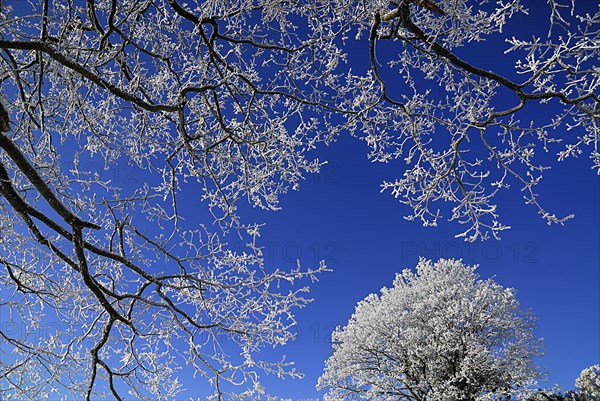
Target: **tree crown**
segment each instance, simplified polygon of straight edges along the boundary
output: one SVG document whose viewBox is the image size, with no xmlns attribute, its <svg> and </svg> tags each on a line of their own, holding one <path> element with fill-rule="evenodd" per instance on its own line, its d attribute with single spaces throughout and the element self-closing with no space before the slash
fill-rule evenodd
<svg viewBox="0 0 600 401">
<path fill-rule="evenodd" d="M 392 288 L 382 288 L 381 295 L 371 294 L 358 304 L 347 325 L 339 328 L 333 333 L 334 352 L 327 362 L 324 373 L 319 382 L 319 388 L 329 389 L 328 399 L 358 399 L 381 400 L 404 398 L 417 401 L 442 400 L 483 400 L 525 389 L 539 375 L 532 358 L 541 355 L 541 341 L 534 336 L 534 319 L 530 312 L 522 312 L 513 289 L 505 288 L 491 280 L 481 280 L 475 272 L 475 267 L 466 266 L 459 260 L 440 260 L 436 262 L 421 259 L 415 272 L 408 269 L 397 275 Z"/>
</svg>

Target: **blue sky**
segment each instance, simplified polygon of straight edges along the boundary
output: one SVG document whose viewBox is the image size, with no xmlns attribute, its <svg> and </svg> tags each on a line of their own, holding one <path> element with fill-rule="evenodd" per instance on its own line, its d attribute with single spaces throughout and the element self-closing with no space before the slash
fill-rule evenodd
<svg viewBox="0 0 600 401">
<path fill-rule="evenodd" d="M 501 241 L 467 243 L 453 237 L 462 227 L 453 223 L 443 222 L 437 228 L 424 228 L 417 222 L 407 222 L 402 217 L 409 211 L 388 193 L 380 193 L 380 182 L 399 175 L 401 166 L 377 164 L 367 161 L 367 146 L 354 138 L 342 136 L 334 143 L 314 155 L 330 161 L 320 174 L 307 176 L 299 191 L 290 192 L 282 198 L 282 210 L 270 213 L 241 206 L 244 220 L 267 223 L 262 229 L 260 242 L 264 248 L 267 268 L 295 268 L 298 258 L 304 268 L 316 267 L 322 258 L 333 271 L 320 275 L 320 281 L 312 285 L 310 295 L 315 301 L 297 313 L 297 340 L 287 346 L 264 350 L 267 358 L 277 361 L 283 353 L 305 375 L 304 379 L 281 379 L 265 375 L 263 383 L 270 394 L 295 400 L 321 398 L 322 394 L 314 387 L 331 352 L 330 335 L 336 326 L 345 324 L 353 312 L 357 302 L 391 284 L 395 274 L 406 268 L 414 268 L 419 258 L 462 258 L 467 264 L 479 264 L 478 273 L 484 278 L 494 277 L 497 282 L 516 289 L 518 298 L 524 308 L 531 308 L 539 319 L 537 335 L 545 339 L 546 355 L 538 364 L 549 372 L 548 387 L 556 383 L 569 390 L 581 370 L 600 361 L 600 179 L 591 168 L 587 157 L 568 160 L 547 171 L 539 192 L 546 206 L 560 215 L 574 213 L 576 217 L 562 226 L 548 226 L 531 206 L 524 205 L 519 190 L 506 192 L 498 199 L 501 216 L 512 229 L 504 232 Z M 179 399 L 211 393 L 205 382 L 193 380 L 188 369 L 182 379 L 188 390 Z M 139 177 L 130 177 L 128 168 L 122 166 L 117 181 L 139 184 Z M 243 245 L 232 242 L 232 247 L 241 249 Z"/>
<path fill-rule="evenodd" d="M 531 207 L 523 204 L 520 191 L 511 191 L 500 199 L 499 211 L 512 229 L 503 233 L 501 241 L 467 243 L 453 237 L 461 227 L 452 223 L 445 223 L 436 228 L 424 228 L 419 223 L 402 220 L 406 208 L 388 194 L 378 192 L 382 178 L 394 172 L 392 165 L 373 164 L 366 159 L 366 145 L 351 138 L 343 138 L 322 152 L 331 163 L 322 174 L 308 177 L 300 191 L 291 193 L 284 198 L 282 212 L 261 214 L 268 223 L 262 232 L 263 245 L 267 248 L 267 264 L 293 267 L 297 255 L 305 267 L 315 266 L 322 257 L 334 271 L 322 275 L 320 281 L 312 286 L 313 303 L 297 314 L 299 335 L 296 342 L 281 349 L 307 375 L 301 380 L 267 380 L 269 390 L 280 396 L 298 399 L 321 396 L 314 387 L 332 350 L 329 337 L 335 327 L 346 323 L 358 301 L 385 286 L 390 286 L 395 274 L 405 268 L 414 268 L 420 256 L 435 259 L 442 257 L 462 258 L 468 264 L 479 264 L 478 273 L 484 278 L 494 277 L 497 282 L 516 289 L 518 298 L 524 308 L 531 308 L 539 319 L 537 335 L 545 339 L 545 355 L 538 364 L 549 372 L 549 385 L 558 384 L 569 390 L 582 369 L 600 361 L 600 181 L 586 157 L 570 160 L 547 172 L 540 191 L 546 205 L 558 213 L 575 213 L 575 218 L 562 226 L 548 226 Z"/>
<path fill-rule="evenodd" d="M 283 198 L 281 211 L 274 213 L 247 211 L 247 216 L 268 223 L 261 232 L 268 265 L 293 267 L 297 256 L 305 267 L 315 266 L 323 258 L 334 271 L 323 275 L 312 287 L 313 303 L 297 314 L 299 335 L 296 342 L 279 350 L 297 363 L 298 369 L 307 375 L 301 380 L 267 380 L 267 389 L 278 396 L 295 399 L 318 398 L 323 395 L 315 390 L 315 384 L 332 349 L 328 339 L 334 327 L 347 323 L 357 302 L 369 294 L 391 285 L 394 275 L 403 269 L 415 267 L 419 258 L 461 258 L 467 263 L 480 265 L 478 272 L 483 278 L 492 277 L 504 286 L 515 288 L 522 308 L 530 308 L 539 319 L 537 335 L 544 338 L 546 355 L 537 362 L 548 374 L 548 381 L 541 386 L 559 385 L 565 389 L 572 389 L 581 370 L 600 361 L 600 179 L 587 155 L 553 164 L 538 188 L 542 205 L 560 217 L 572 213 L 576 216 L 563 226 L 548 226 L 533 207 L 524 204 L 523 195 L 516 186 L 496 197 L 502 222 L 513 228 L 503 233 L 501 241 L 466 243 L 454 237 L 463 227 L 453 223 L 444 222 L 435 228 L 425 228 L 418 222 L 410 222 L 403 219 L 410 211 L 388 193 L 380 193 L 380 182 L 400 177 L 402 170 L 401 164 L 374 164 L 367 160 L 367 145 L 355 139 L 342 136 L 336 143 L 318 151 L 318 158 L 330 161 L 321 174 L 308 177 L 298 192 L 292 192 Z M 499 40 L 491 40 L 474 54 L 467 53 L 462 56 L 476 65 L 512 74 L 512 56 L 504 57 L 501 52 L 508 46 Z M 516 17 L 507 36 L 529 37 L 534 34 L 543 36 L 547 31 L 547 8 L 532 9 L 529 16 Z M 537 106 L 528 110 L 535 119 L 552 110 Z M 560 148 L 559 144 L 541 157 L 552 161 Z M 597 3 L 581 1 L 578 6 L 593 10 Z"/>
</svg>

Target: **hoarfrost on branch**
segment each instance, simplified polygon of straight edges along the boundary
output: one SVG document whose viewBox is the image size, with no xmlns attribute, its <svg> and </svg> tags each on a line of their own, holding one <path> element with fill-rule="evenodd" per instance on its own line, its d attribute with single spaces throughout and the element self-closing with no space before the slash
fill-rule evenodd
<svg viewBox="0 0 600 401">
<path fill-rule="evenodd" d="M 542 38 L 509 38 L 507 57 L 518 59 L 513 70 L 490 71 L 480 67 L 471 50 L 486 46 L 484 39 L 504 34 L 512 16 L 527 12 L 520 1 L 439 0 L 436 5 L 426 1 L 301 1 L 93 0 L 81 1 L 33 0 L 0 3 L 0 112 L 0 225 L 2 313 L 27 331 L 2 329 L 2 341 L 16 353 L 0 365 L 4 397 L 43 399 L 61 393 L 85 394 L 89 400 L 108 394 L 120 400 L 125 393 L 141 399 L 172 399 L 182 387 L 175 378 L 184 366 L 190 366 L 213 387 L 215 399 L 262 395 L 259 371 L 297 375 L 288 362 L 266 362 L 256 355 L 266 345 L 283 344 L 292 338 L 293 311 L 307 302 L 304 286 L 280 284 L 313 277 L 326 266 L 288 271 L 265 266 L 258 241 L 259 226 L 238 215 L 240 201 L 269 210 L 279 209 L 279 195 L 298 187 L 304 175 L 318 171 L 323 162 L 312 158 L 309 151 L 346 133 L 357 137 L 370 145 L 369 159 L 399 168 L 398 178 L 381 185 L 409 207 L 409 219 L 435 226 L 442 215 L 465 226 L 459 236 L 471 241 L 497 234 L 508 227 L 499 221 L 494 195 L 515 183 L 550 224 L 566 220 L 544 209 L 534 190 L 547 166 L 539 155 L 543 151 L 557 152 L 560 160 L 586 153 L 600 172 L 598 113 L 599 8 L 578 15 L 554 0 L 549 0 L 549 33 Z M 47 320 L 58 322 L 59 329 L 31 334 Z M 548 111 L 534 122 L 527 116 L 529 106 Z M 247 246 L 237 250 L 229 243 L 235 235 Z M 125 165 L 128 174 L 111 176 Z"/>
</svg>

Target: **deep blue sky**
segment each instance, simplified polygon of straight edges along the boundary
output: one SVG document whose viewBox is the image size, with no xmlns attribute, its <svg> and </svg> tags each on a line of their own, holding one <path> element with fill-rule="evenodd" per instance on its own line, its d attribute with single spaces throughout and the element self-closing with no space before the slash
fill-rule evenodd
<svg viewBox="0 0 600 401">
<path fill-rule="evenodd" d="M 563 163 L 546 173 L 540 189 L 546 204 L 558 212 L 573 212 L 576 217 L 564 226 L 549 226 L 541 220 L 534 209 L 523 204 L 520 192 L 514 191 L 501 198 L 500 212 L 512 229 L 503 234 L 501 241 L 467 243 L 453 237 L 461 227 L 450 223 L 441 224 L 439 228 L 423 228 L 420 223 L 404 221 L 402 216 L 408 210 L 387 193 L 378 193 L 382 178 L 394 172 L 390 165 L 372 164 L 366 158 L 366 145 L 351 138 L 343 138 L 323 152 L 331 163 L 321 175 L 309 176 L 301 190 L 285 196 L 282 211 L 265 215 L 268 221 L 262 235 L 264 245 L 269 248 L 267 262 L 274 265 L 294 267 L 297 254 L 305 267 L 314 266 L 323 257 L 334 272 L 324 274 L 312 288 L 313 303 L 297 315 L 299 337 L 296 342 L 279 350 L 297 362 L 297 367 L 307 375 L 303 380 L 268 381 L 270 390 L 277 395 L 298 399 L 321 396 L 314 388 L 326 358 L 333 352 L 328 338 L 336 325 L 345 325 L 357 302 L 384 286 L 390 286 L 396 273 L 415 266 L 420 256 L 435 259 L 442 257 L 462 258 L 467 263 L 481 265 L 477 272 L 484 278 L 493 277 L 502 285 L 517 289 L 517 296 L 524 308 L 530 308 L 539 317 L 537 334 L 545 339 L 546 355 L 538 363 L 550 372 L 550 385 L 557 383 L 565 388 L 573 388 L 575 379 L 582 369 L 600 361 L 600 181 L 585 157 Z"/>
<path fill-rule="evenodd" d="M 323 258 L 334 271 L 326 274 L 312 288 L 313 303 L 297 314 L 299 335 L 297 342 L 279 350 L 297 363 L 297 368 L 307 374 L 303 380 L 267 380 L 267 388 L 272 394 L 297 400 L 322 397 L 314 387 L 332 350 L 329 338 L 334 327 L 347 323 L 357 302 L 391 284 L 395 274 L 406 268 L 414 268 L 420 256 L 435 259 L 442 257 L 462 258 L 467 263 L 480 265 L 478 272 L 483 279 L 493 277 L 502 285 L 515 288 L 523 308 L 531 308 L 539 320 L 537 335 L 545 339 L 545 355 L 538 364 L 549 373 L 549 381 L 542 386 L 559 385 L 566 389 L 574 389 L 574 382 L 582 369 L 600 362 L 600 179 L 587 155 L 559 163 L 546 173 L 538 188 L 543 205 L 560 217 L 574 212 L 575 217 L 563 226 L 548 226 L 533 207 L 525 205 L 518 187 L 502 193 L 497 199 L 502 222 L 513 227 L 503 233 L 501 241 L 466 243 L 454 237 L 463 226 L 443 221 L 438 228 L 423 228 L 419 222 L 407 222 L 402 217 L 410 211 L 387 193 L 380 193 L 380 182 L 401 177 L 402 167 L 398 164 L 374 164 L 367 161 L 367 145 L 355 139 L 342 136 L 335 144 L 319 151 L 318 157 L 330 161 L 321 174 L 308 177 L 298 192 L 290 193 L 283 198 L 283 210 L 276 213 L 256 213 L 257 219 L 268 223 L 262 232 L 262 240 L 267 250 L 267 264 L 294 267 L 297 255 L 305 267 L 315 266 Z M 512 74 L 513 55 L 505 56 L 501 52 L 509 46 L 495 39 L 479 47 L 477 53 L 465 53 L 464 57 L 478 66 Z M 538 2 L 539 9 L 531 9 L 529 16 L 520 16 L 509 26 L 508 37 L 513 35 L 524 38 L 547 33 L 548 16 L 545 2 Z M 597 2 L 578 1 L 577 5 L 591 12 L 597 9 Z M 554 147 L 543 158 L 554 159 L 559 147 Z M 529 113 L 545 113 L 553 110 L 535 107 Z M 350 57 L 356 63 L 366 61 L 366 55 Z"/>
</svg>

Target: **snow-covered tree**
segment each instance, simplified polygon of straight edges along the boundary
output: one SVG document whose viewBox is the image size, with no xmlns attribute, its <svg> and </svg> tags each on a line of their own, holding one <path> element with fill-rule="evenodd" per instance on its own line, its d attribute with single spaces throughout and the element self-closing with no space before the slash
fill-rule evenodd
<svg viewBox="0 0 600 401">
<path fill-rule="evenodd" d="M 583 370 L 580 375 L 576 380 L 576 386 L 579 391 L 582 395 L 586 396 L 594 400 L 600 400 L 600 364 L 589 367 Z"/>
<path fill-rule="evenodd" d="M 575 384 L 577 391 L 570 390 L 566 391 L 557 385 L 551 388 L 534 390 L 524 396 L 524 401 L 600 401 L 600 365 L 593 365 L 583 370 L 578 378 L 576 379 Z"/>
<path fill-rule="evenodd" d="M 494 195 L 516 183 L 548 222 L 564 221 L 542 207 L 534 190 L 546 166 L 539 150 L 555 151 L 560 159 L 587 153 L 596 169 L 600 165 L 598 112 L 600 8 L 591 2 L 551 0 L 535 13 L 548 11 L 544 39 L 508 37 L 511 69 L 486 70 L 473 55 L 484 39 L 507 34 L 511 17 L 527 12 L 520 0 L 441 0 L 437 2 L 400 0 L 313 0 L 307 1 L 263 0 L 5 0 L 0 2 L 0 292 L 0 314 L 11 324 L 0 327 L 4 357 L 0 366 L 0 391 L 3 398 L 45 399 L 68 393 L 93 399 L 108 394 L 117 399 L 130 392 L 138 399 L 173 399 L 180 388 L 179 370 L 189 366 L 212 387 L 216 398 L 261 394 L 258 376 L 261 371 L 295 375 L 286 362 L 264 361 L 256 356 L 263 346 L 288 342 L 295 308 L 305 305 L 304 288 L 277 284 L 315 276 L 311 270 L 282 271 L 263 264 L 258 225 L 238 217 L 238 204 L 243 201 L 263 209 L 277 210 L 280 195 L 298 187 L 304 175 L 318 170 L 323 161 L 312 159 L 309 151 L 346 133 L 361 138 L 371 147 L 370 159 L 380 162 L 396 161 L 399 178 L 382 185 L 410 208 L 409 218 L 434 226 L 442 215 L 466 225 L 460 235 L 469 240 L 495 235 L 507 227 L 498 221 Z M 240 235 L 248 247 L 236 250 L 228 244 L 232 235 Z M 546 111 L 533 123 L 529 107 L 541 107 Z M 437 209 L 446 201 L 452 210 Z"/>
<path fill-rule="evenodd" d="M 421 259 L 415 272 L 408 269 L 397 275 L 392 288 L 382 288 L 381 295 L 371 294 L 358 304 L 346 327 L 338 327 L 332 335 L 334 351 L 326 363 L 325 370 L 318 383 L 319 388 L 328 390 L 326 400 L 401 400 L 424 401 L 468 401 L 492 399 L 499 396 L 515 395 L 520 391 L 525 391 L 539 375 L 532 358 L 541 355 L 541 340 L 534 337 L 534 319 L 530 312 L 521 311 L 513 289 L 505 288 L 491 280 L 481 280 L 475 272 L 475 267 L 470 267 L 457 260 L 440 260 L 436 262 Z"/>
</svg>

